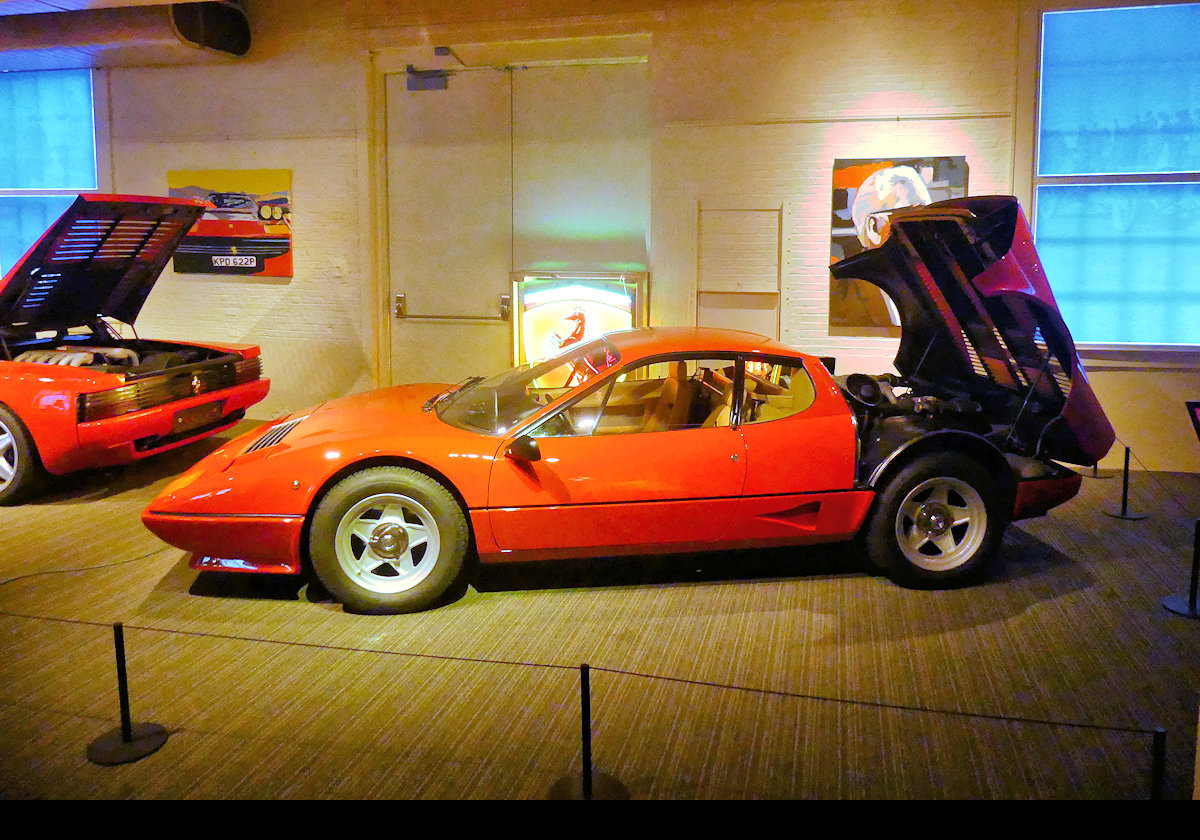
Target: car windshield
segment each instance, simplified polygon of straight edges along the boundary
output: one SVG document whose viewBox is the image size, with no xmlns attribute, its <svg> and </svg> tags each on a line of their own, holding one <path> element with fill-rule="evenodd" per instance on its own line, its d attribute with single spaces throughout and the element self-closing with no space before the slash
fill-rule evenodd
<svg viewBox="0 0 1200 840">
<path fill-rule="evenodd" d="M 456 427 L 491 435 L 503 434 L 578 385 L 588 381 L 619 362 L 619 351 L 602 338 L 573 347 L 568 351 L 549 360 L 525 364 L 488 379 L 468 380 L 456 391 L 435 402 L 438 417 Z"/>
<path fill-rule="evenodd" d="M 252 209 L 254 206 L 254 202 L 249 196 L 241 194 L 219 193 L 214 193 L 209 195 L 209 201 L 216 207 L 222 209 Z"/>
</svg>

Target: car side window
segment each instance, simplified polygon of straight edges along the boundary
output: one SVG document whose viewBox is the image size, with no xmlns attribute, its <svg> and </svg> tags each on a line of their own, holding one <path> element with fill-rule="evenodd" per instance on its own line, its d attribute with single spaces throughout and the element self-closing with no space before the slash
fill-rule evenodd
<svg viewBox="0 0 1200 840">
<path fill-rule="evenodd" d="M 800 413 L 813 404 L 816 396 L 815 387 L 810 375 L 799 362 L 747 361 L 745 373 L 745 395 L 741 423 L 761 423 L 781 419 Z"/>
<path fill-rule="evenodd" d="M 734 359 L 712 359 L 696 357 L 671 357 L 632 367 L 552 415 L 529 432 L 532 437 L 598 436 L 669 431 L 730 424 L 735 364 Z"/>
</svg>

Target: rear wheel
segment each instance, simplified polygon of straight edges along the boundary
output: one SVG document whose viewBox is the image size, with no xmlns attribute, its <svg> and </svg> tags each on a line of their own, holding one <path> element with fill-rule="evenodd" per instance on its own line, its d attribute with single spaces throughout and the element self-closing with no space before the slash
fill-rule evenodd
<svg viewBox="0 0 1200 840">
<path fill-rule="evenodd" d="M 13 504 L 33 490 L 43 477 L 44 473 L 34 445 L 24 425 L 9 408 L 0 405 L 0 505 Z"/>
<path fill-rule="evenodd" d="M 919 588 L 946 588 L 970 583 L 981 577 L 998 549 L 1008 518 L 1001 489 L 995 478 L 977 460 L 952 452 L 918 458 L 888 481 L 876 501 L 866 532 L 866 547 L 870 561 L 898 584 Z"/>
<path fill-rule="evenodd" d="M 470 537 L 465 514 L 453 495 L 435 479 L 408 468 L 379 467 L 362 470 L 337 483 L 321 501 L 313 518 L 309 544 L 313 569 L 327 590 L 352 611 L 373 614 L 415 612 L 437 606 L 462 575 Z"/>
</svg>

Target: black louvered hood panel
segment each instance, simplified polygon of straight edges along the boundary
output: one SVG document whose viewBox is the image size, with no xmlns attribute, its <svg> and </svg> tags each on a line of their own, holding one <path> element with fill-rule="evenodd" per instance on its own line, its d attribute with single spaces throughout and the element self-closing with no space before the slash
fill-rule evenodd
<svg viewBox="0 0 1200 840">
<path fill-rule="evenodd" d="M 29 333 L 42 330 L 63 330 L 90 324 L 101 315 L 132 324 L 171 255 L 208 205 L 194 200 L 129 196 L 81 195 L 0 282 L 0 329 L 10 334 Z"/>
<path fill-rule="evenodd" d="M 1007 195 L 957 199 L 898 211 L 891 218 L 886 242 L 831 266 L 833 277 L 862 279 L 883 288 L 896 304 L 901 320 L 901 339 L 894 365 L 899 375 L 922 393 L 949 398 L 969 397 L 980 402 L 998 426 L 1007 427 L 1010 437 L 1038 441 L 1038 450 L 1052 458 L 1083 464 L 1093 464 L 1113 444 L 1112 429 L 1089 384 L 1034 247 L 1027 223 L 1016 199 Z"/>
</svg>

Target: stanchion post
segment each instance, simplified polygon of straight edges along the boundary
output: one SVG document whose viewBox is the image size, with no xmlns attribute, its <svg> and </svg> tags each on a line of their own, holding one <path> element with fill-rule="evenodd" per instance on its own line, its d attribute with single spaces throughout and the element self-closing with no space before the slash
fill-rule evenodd
<svg viewBox="0 0 1200 840">
<path fill-rule="evenodd" d="M 1165 776 L 1166 752 L 1166 731 L 1160 727 L 1155 727 L 1153 737 L 1150 799 L 1156 801 L 1162 799 L 1163 788 Z"/>
<path fill-rule="evenodd" d="M 108 766 L 127 763 L 140 759 L 156 751 L 167 741 L 168 733 L 164 727 L 153 723 L 132 724 L 130 716 L 124 641 L 123 624 L 119 622 L 113 625 L 121 722 L 120 726 L 92 742 L 87 748 L 87 757 L 92 763 Z"/>
<path fill-rule="evenodd" d="M 1114 476 L 1108 474 L 1100 475 L 1098 468 L 1098 461 L 1092 465 L 1092 472 L 1082 474 L 1086 477 L 1099 480 L 1104 479 L 1110 479 Z"/>
<path fill-rule="evenodd" d="M 1122 491 L 1121 514 L 1123 517 L 1127 515 L 1128 509 L 1128 494 L 1129 478 L 1130 456 L 1130 451 L 1129 447 L 1125 447 L 1123 473 Z"/>
<path fill-rule="evenodd" d="M 130 715 L 123 627 L 122 623 L 118 622 L 113 625 L 118 685 L 122 740 L 126 744 L 131 743 L 133 739 L 132 724 Z"/>
<path fill-rule="evenodd" d="M 1130 513 L 1128 510 L 1128 502 L 1129 480 L 1131 449 L 1126 445 L 1124 455 L 1124 459 L 1121 506 L 1119 511 L 1106 511 L 1104 512 L 1112 517 L 1129 520 L 1139 520 L 1145 518 L 1147 514 L 1137 513 Z"/>
<path fill-rule="evenodd" d="M 1169 596 L 1162 600 L 1162 605 L 1173 612 L 1193 618 L 1199 618 L 1197 599 L 1197 591 L 1200 586 L 1200 518 L 1195 521 L 1192 567 L 1190 577 L 1189 592 L 1186 599 L 1179 596 Z"/>
<path fill-rule="evenodd" d="M 626 800 L 630 798 L 629 792 L 618 780 L 603 772 L 595 773 L 593 768 L 590 684 L 590 665 L 581 663 L 579 670 L 580 679 L 581 738 L 582 742 L 582 773 L 578 776 L 572 776 L 561 779 L 552 786 L 549 792 L 549 799 Z"/>
<path fill-rule="evenodd" d="M 591 722 L 590 699 L 590 669 L 587 663 L 580 665 L 581 719 L 582 749 L 582 795 L 584 800 L 592 800 L 592 787 Z"/>
</svg>

